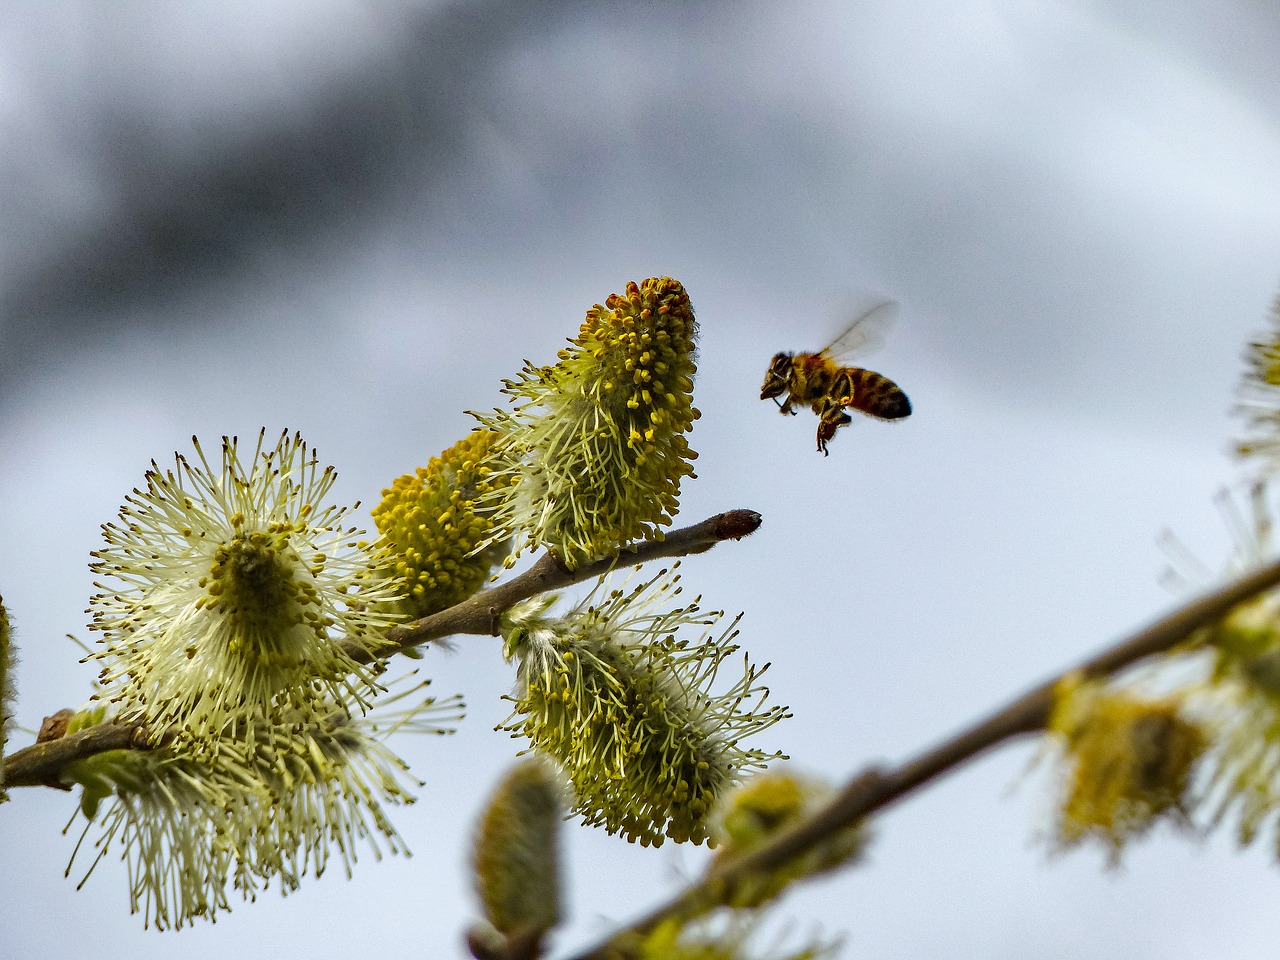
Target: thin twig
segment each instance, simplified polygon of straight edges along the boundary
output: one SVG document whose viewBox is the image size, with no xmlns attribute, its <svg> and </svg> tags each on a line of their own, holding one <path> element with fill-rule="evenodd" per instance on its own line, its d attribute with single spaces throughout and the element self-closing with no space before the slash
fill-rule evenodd
<svg viewBox="0 0 1280 960">
<path fill-rule="evenodd" d="M 701 553 L 727 539 L 739 539 L 752 533 L 761 525 L 761 515 L 751 510 L 732 510 L 711 517 L 697 524 L 668 533 L 663 539 L 648 541 L 621 552 L 618 557 L 591 562 L 570 570 L 557 558 L 546 553 L 526 572 L 436 614 L 390 629 L 385 636 L 391 645 L 372 650 L 358 645 L 347 645 L 347 653 L 362 663 L 384 658 L 431 641 L 462 634 L 493 635 L 494 625 L 500 615 L 516 603 L 540 594 L 594 578 L 612 569 L 638 565 L 652 560 Z"/>
<path fill-rule="evenodd" d="M 873 813 L 890 806 L 997 745 L 1018 736 L 1042 731 L 1052 710 L 1054 688 L 1063 676 L 1077 671 L 1087 676 L 1110 675 L 1150 655 L 1167 651 L 1226 615 L 1233 607 L 1280 582 L 1280 560 L 1247 575 L 1179 609 L 1128 638 L 1032 690 L 948 740 L 893 769 L 870 768 L 853 777 L 825 807 L 750 854 L 721 865 L 668 901 L 604 941 L 574 956 L 571 960 L 619 960 L 633 955 L 621 944 L 633 937 L 646 935 L 668 918 L 690 918 L 730 899 L 737 886 L 781 867 Z"/>
<path fill-rule="evenodd" d="M 47 786 L 65 789 L 60 779 L 61 773 L 70 763 L 110 750 L 125 749 L 151 749 L 155 744 L 148 742 L 145 728 L 138 724 L 124 723 L 103 723 L 85 729 L 77 733 L 35 744 L 5 757 L 3 763 L 5 787 L 34 786 Z"/>
<path fill-rule="evenodd" d="M 702 553 L 724 540 L 739 539 L 752 533 L 762 524 L 759 513 L 741 508 L 716 515 L 696 524 L 667 533 L 663 539 L 646 542 L 621 552 L 618 557 L 585 564 L 571 570 L 550 555 L 544 555 L 528 571 L 435 615 L 392 628 L 386 635 L 390 643 L 372 652 L 364 645 L 347 645 L 347 653 L 360 662 L 382 659 L 434 640 L 458 634 L 492 635 L 497 618 L 513 604 L 550 590 L 559 589 L 600 575 L 610 569 L 638 565 L 651 560 Z M 112 749 L 152 749 L 157 745 L 145 728 L 133 723 L 103 723 L 71 735 L 36 744 L 5 757 L 1 768 L 5 787 L 42 786 L 62 787 L 60 773 L 69 763 Z"/>
</svg>

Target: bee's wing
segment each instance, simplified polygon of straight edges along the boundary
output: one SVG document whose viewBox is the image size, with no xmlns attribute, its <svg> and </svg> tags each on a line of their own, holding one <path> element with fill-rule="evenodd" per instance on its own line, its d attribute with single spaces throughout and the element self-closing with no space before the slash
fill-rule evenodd
<svg viewBox="0 0 1280 960">
<path fill-rule="evenodd" d="M 860 316 L 822 352 L 835 362 L 843 364 L 847 361 L 870 355 L 882 346 L 898 314 L 899 304 L 895 301 L 886 301 L 872 308 Z"/>
</svg>

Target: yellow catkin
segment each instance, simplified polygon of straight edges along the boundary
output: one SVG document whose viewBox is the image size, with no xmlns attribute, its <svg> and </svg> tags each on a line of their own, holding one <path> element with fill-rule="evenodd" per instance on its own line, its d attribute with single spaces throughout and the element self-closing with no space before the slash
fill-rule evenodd
<svg viewBox="0 0 1280 960">
<path fill-rule="evenodd" d="M 427 616 L 467 599 L 485 583 L 494 564 L 501 561 L 506 552 L 504 543 L 482 546 L 493 537 L 492 508 L 481 505 L 511 484 L 511 477 L 495 470 L 498 459 L 494 451 L 498 433 L 479 429 L 430 460 L 427 466 L 397 479 L 372 514 L 389 548 L 392 574 L 404 584 L 406 612 L 415 618 Z"/>
<path fill-rule="evenodd" d="M 692 404 L 697 326 L 684 286 L 667 276 L 628 284 L 626 291 L 590 308 L 577 336 L 559 354 L 555 366 L 526 366 L 518 380 L 507 381 L 504 390 L 518 405 L 479 419 L 501 433 L 517 488 L 499 507 L 500 520 L 523 548 L 547 547 L 571 567 L 591 558 L 615 555 L 622 546 L 639 539 L 658 536 L 677 511 L 681 479 L 693 475 L 692 462 L 696 457 L 684 437 L 700 414 Z"/>
<path fill-rule="evenodd" d="M 716 861 L 723 862 L 749 854 L 819 810 L 835 794 L 829 785 L 783 768 L 771 770 L 753 776 L 726 797 L 718 810 L 715 834 L 718 841 Z M 730 892 L 729 903 L 736 907 L 757 907 L 776 897 L 794 881 L 819 874 L 856 861 L 862 854 L 867 844 L 867 830 L 861 822 L 835 833 L 811 849 L 766 874 L 746 877 Z"/>
<path fill-rule="evenodd" d="M 1063 739 L 1066 752 L 1065 785 L 1059 810 L 1058 837 L 1064 847 L 1092 837 L 1109 846 L 1115 859 L 1130 838 L 1143 834 L 1161 817 L 1184 819 L 1187 793 L 1194 766 L 1206 748 L 1207 740 L 1200 728 L 1181 716 L 1179 702 L 1172 698 L 1144 698 L 1128 692 L 1108 689 L 1102 681 L 1084 681 L 1073 675 L 1059 684 L 1049 730 Z"/>
<path fill-rule="evenodd" d="M 738 655 L 736 621 L 717 634 L 721 613 L 700 614 L 695 603 L 656 613 L 659 604 L 679 593 L 678 578 L 665 569 L 632 591 L 610 590 L 606 579 L 598 580 L 596 589 L 563 618 L 543 618 L 547 603 L 539 599 L 512 609 L 504 620 L 508 654 L 521 662 L 512 713 L 500 729 L 528 738 L 535 749 L 558 762 L 575 791 L 575 811 L 586 822 L 644 845 L 660 845 L 664 840 L 706 842 L 715 801 L 744 773 L 780 756 L 744 746 L 740 742 L 789 715 L 783 707 L 764 707 L 767 691 L 758 680 L 764 671 Z M 698 639 L 678 639 L 680 633 L 691 627 L 703 631 Z M 729 690 L 711 689 L 717 675 Z M 731 658 L 741 663 L 741 672 L 726 667 Z"/>
</svg>

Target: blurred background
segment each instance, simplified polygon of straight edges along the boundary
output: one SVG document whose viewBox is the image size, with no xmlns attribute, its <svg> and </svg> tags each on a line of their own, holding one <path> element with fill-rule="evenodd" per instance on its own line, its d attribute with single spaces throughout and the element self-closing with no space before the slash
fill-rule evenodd
<svg viewBox="0 0 1280 960">
<path fill-rule="evenodd" d="M 737 506 L 763 513 L 760 533 L 685 562 L 686 582 L 712 606 L 747 610 L 741 638 L 795 718 L 759 738 L 806 770 L 842 779 L 872 760 L 899 761 L 1171 607 L 1155 538 L 1168 526 L 1215 570 L 1228 549 L 1211 497 L 1239 472 L 1227 455 L 1242 346 L 1263 327 L 1280 275 L 1280 14 L 1269 1 L 873 0 L 866 2 L 411 2 L 404 0 L 209 3 L 9 2 L 0 19 L 0 589 L 17 625 L 21 724 L 86 700 L 93 673 L 65 633 L 87 639 L 88 553 L 146 467 L 201 439 L 296 428 L 338 469 L 337 502 L 376 504 L 384 487 L 463 435 L 525 358 L 548 363 L 590 306 L 631 281 L 667 273 L 686 284 L 701 322 L 697 480 L 685 485 L 681 523 Z M 1029 744 L 984 758 L 884 815 L 867 866 L 789 896 L 770 935 L 845 934 L 844 957 L 1273 958 L 1280 882 L 1266 843 L 1241 853 L 1223 831 L 1200 844 L 1159 830 L 1111 872 L 1097 849 L 1050 857 L 1048 782 Z M 465 693 L 470 715 L 453 738 L 392 741 L 427 785 L 396 821 L 415 856 L 359 862 L 350 882 L 338 871 L 178 933 L 147 932 L 128 912 L 124 865 L 104 861 L 81 893 L 64 877 L 74 796 L 20 789 L 0 812 L 0 923 L 6 956 L 304 956 L 457 957 L 473 905 L 466 865 L 474 816 L 520 744 L 495 733 L 513 677 L 494 640 L 467 638 L 422 662 L 440 694 Z M 872 363 L 909 393 L 916 413 L 897 425 L 861 419 L 816 455 L 813 417 L 783 418 L 757 391 L 774 352 L 820 348 L 849 320 L 851 305 L 877 295 L 901 300 L 899 324 Z M 593 830 L 567 830 L 570 922 L 555 941 L 562 955 L 648 908 L 704 863 L 703 849 L 640 849 Z"/>
</svg>

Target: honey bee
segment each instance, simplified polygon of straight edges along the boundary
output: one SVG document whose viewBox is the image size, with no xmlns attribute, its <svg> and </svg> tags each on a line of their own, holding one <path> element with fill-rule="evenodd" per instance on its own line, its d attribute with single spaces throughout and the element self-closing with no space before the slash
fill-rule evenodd
<svg viewBox="0 0 1280 960">
<path fill-rule="evenodd" d="M 817 450 L 827 456 L 827 446 L 839 428 L 852 422 L 846 407 L 881 420 L 899 420 L 912 413 L 909 398 L 895 383 L 878 373 L 859 367 L 842 365 L 847 361 L 871 353 L 881 345 L 897 311 L 897 304 L 891 301 L 880 304 L 858 318 L 831 344 L 817 353 L 777 353 L 771 361 L 760 394 L 761 399 L 774 399 L 783 414 L 796 415 L 796 406 L 808 406 L 818 415 Z M 785 399 L 777 400 L 786 391 Z"/>
</svg>

